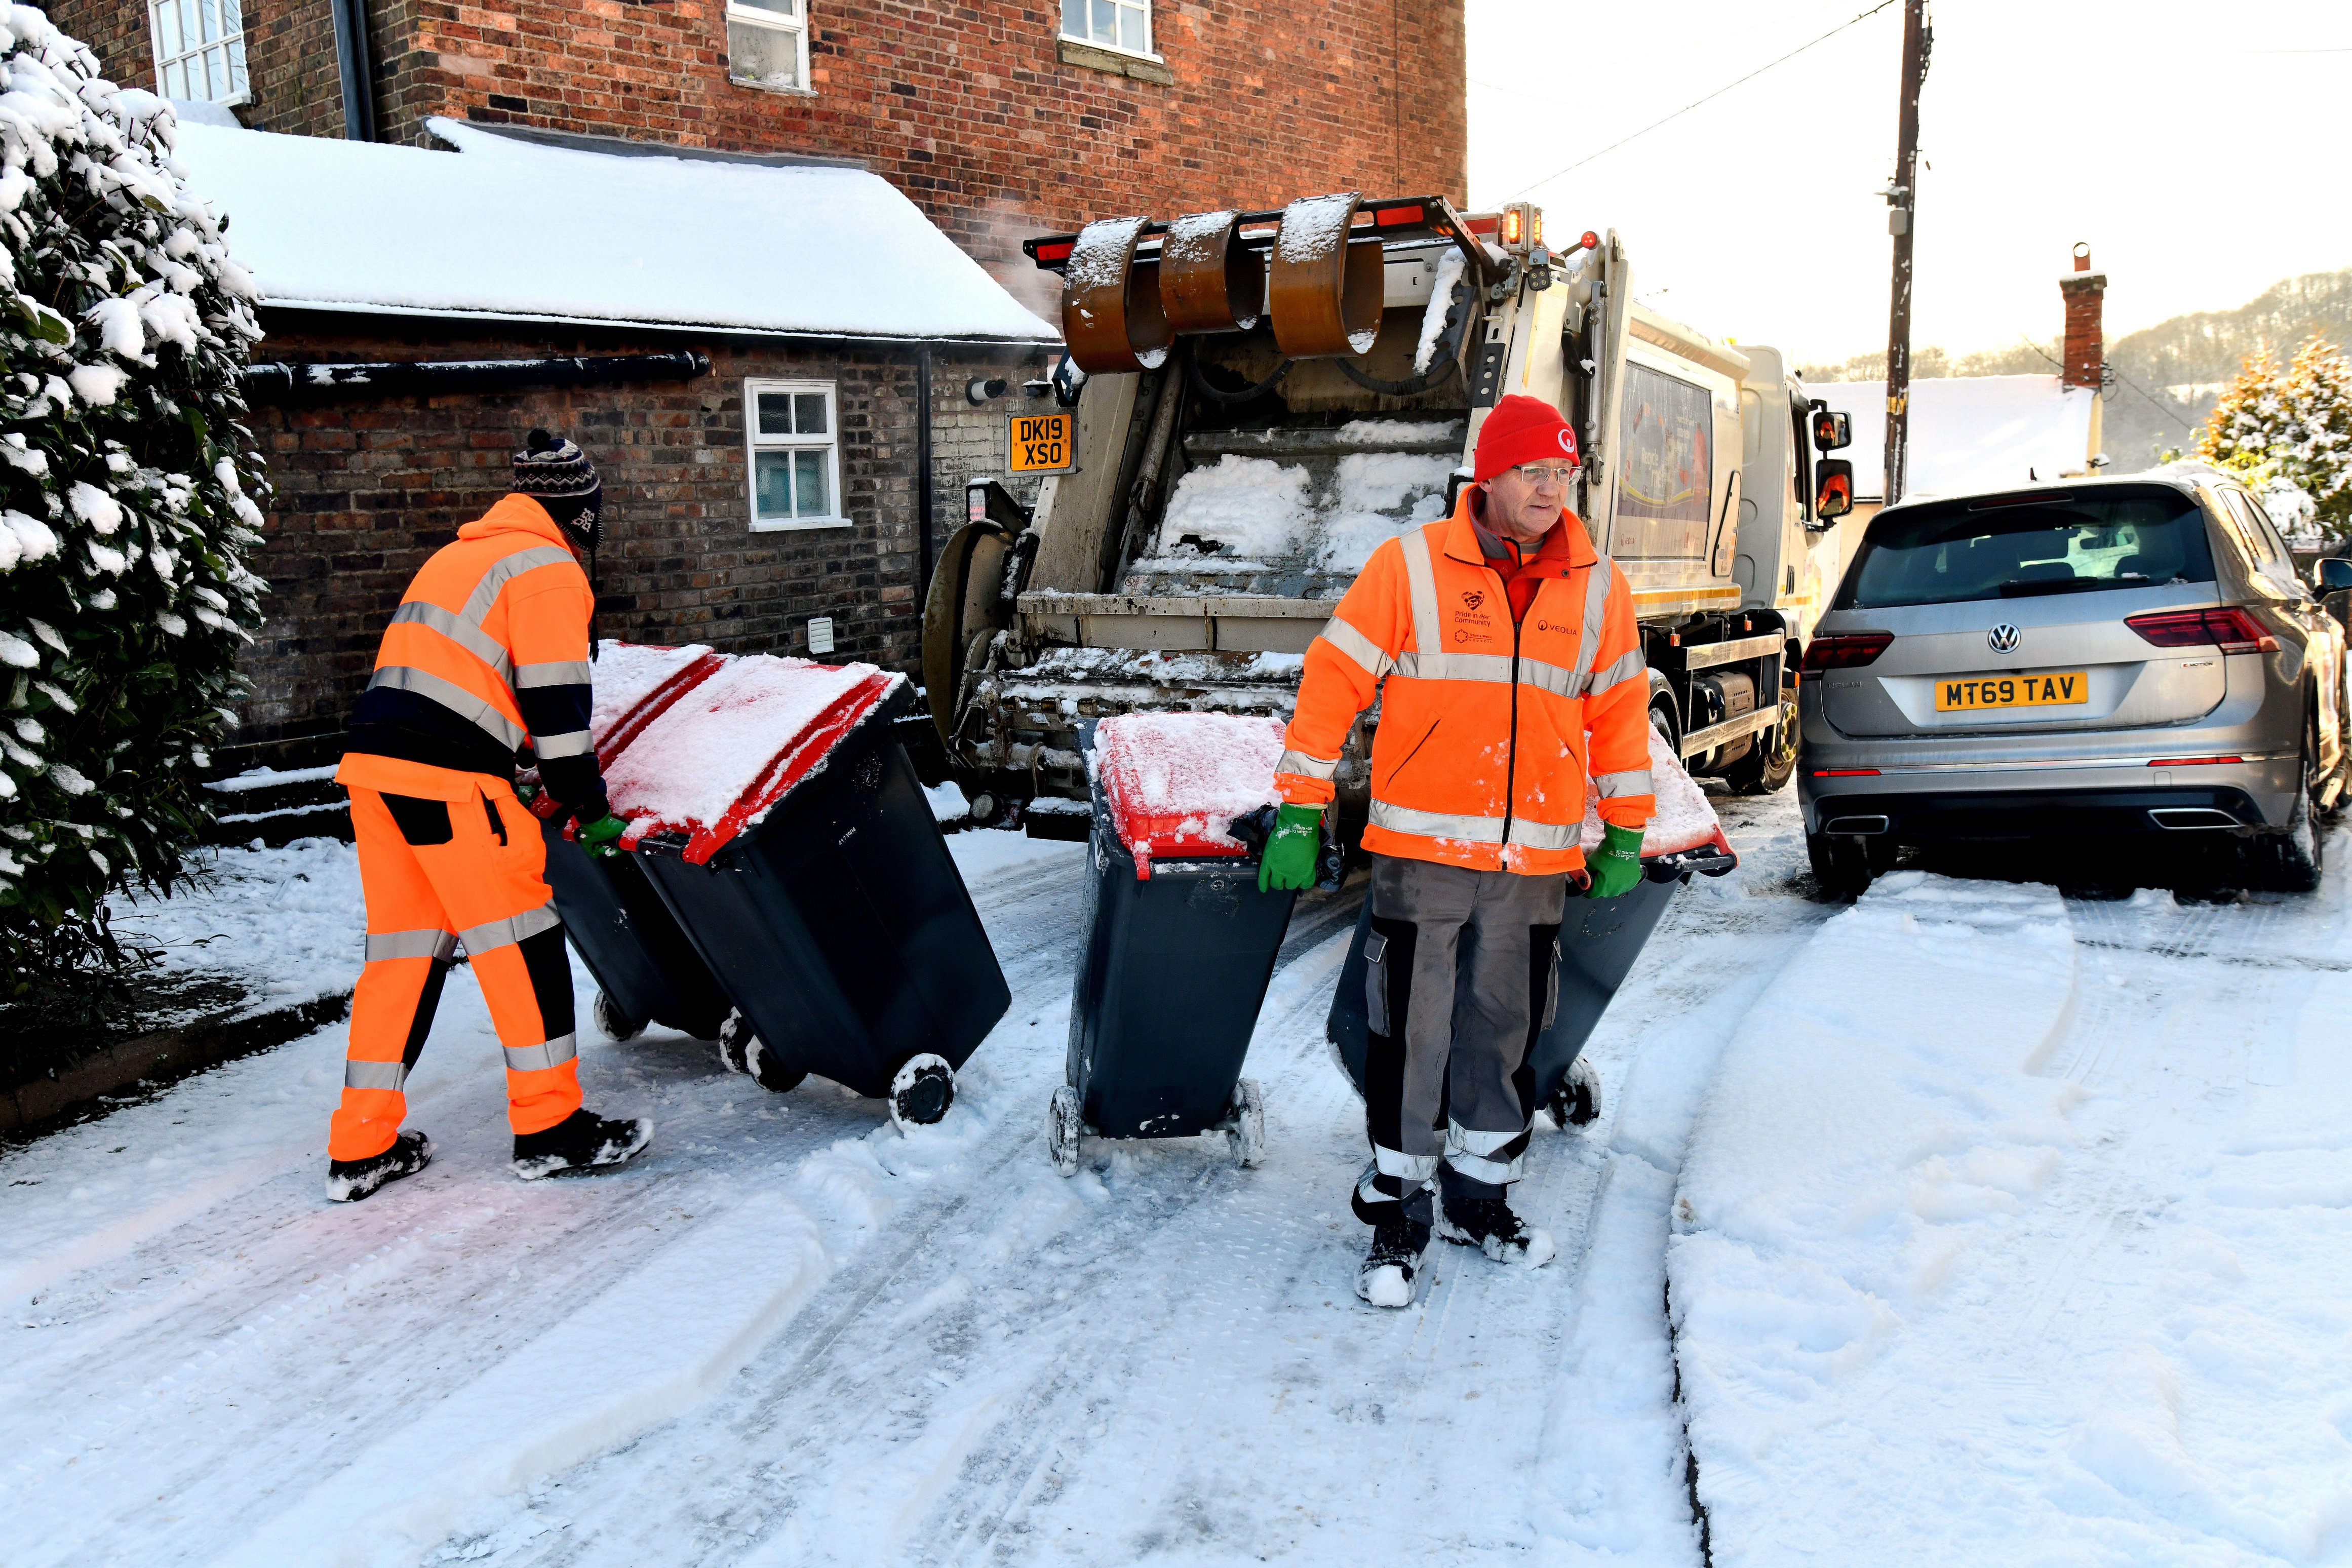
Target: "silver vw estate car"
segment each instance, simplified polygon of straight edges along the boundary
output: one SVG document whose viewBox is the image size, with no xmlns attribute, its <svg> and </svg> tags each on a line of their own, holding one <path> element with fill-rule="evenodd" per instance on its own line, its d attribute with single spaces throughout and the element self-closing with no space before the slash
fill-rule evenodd
<svg viewBox="0 0 2352 1568">
<path fill-rule="evenodd" d="M 2315 815 L 2334 809 L 2346 786 L 2344 631 L 2299 577 L 2276 530 L 2244 487 L 2217 469 L 2179 463 L 2148 474 L 2042 483 L 2017 489 L 1919 500 L 1887 508 L 1874 518 L 1801 662 L 1800 795 L 1812 865 L 1825 889 L 1856 893 L 1908 843 L 2138 834 L 2161 849 L 2196 842 L 2232 851 L 2225 876 L 2292 891 L 2316 887 L 2321 861 Z"/>
</svg>

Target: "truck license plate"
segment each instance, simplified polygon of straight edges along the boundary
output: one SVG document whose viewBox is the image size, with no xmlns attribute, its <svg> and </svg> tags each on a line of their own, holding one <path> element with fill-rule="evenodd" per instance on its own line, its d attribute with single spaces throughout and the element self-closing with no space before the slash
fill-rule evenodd
<svg viewBox="0 0 2352 1568">
<path fill-rule="evenodd" d="M 1010 471 L 1018 474 L 1035 474 L 1073 471 L 1075 465 L 1075 411 L 1064 411 L 1040 415 L 1016 414 L 1010 416 Z"/>
<path fill-rule="evenodd" d="M 2087 702 L 2087 674 L 2084 670 L 2010 676 L 1969 678 L 1938 678 L 1936 688 L 1936 705 L 1938 711 L 1969 710 L 2083 704 Z"/>
</svg>

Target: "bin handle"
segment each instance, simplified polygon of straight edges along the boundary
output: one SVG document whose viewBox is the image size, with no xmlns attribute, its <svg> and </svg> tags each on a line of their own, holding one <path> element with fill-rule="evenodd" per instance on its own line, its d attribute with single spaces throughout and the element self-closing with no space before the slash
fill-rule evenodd
<svg viewBox="0 0 2352 1568">
<path fill-rule="evenodd" d="M 1645 879 L 1654 882 L 1666 882 L 1683 879 L 1693 873 L 1717 878 L 1725 876 L 1738 867 L 1738 855 L 1728 850 L 1709 845 L 1645 859 L 1643 864 Z"/>
</svg>

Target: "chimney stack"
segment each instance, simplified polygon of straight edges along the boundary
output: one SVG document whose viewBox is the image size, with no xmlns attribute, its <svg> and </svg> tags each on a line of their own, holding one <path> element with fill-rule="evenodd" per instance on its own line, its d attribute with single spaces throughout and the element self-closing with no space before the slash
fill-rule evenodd
<svg viewBox="0 0 2352 1568">
<path fill-rule="evenodd" d="M 2106 276 L 2091 269 L 2090 248 L 2086 241 L 2074 247 L 2074 272 L 2059 280 L 2064 305 L 2064 323 L 2062 381 L 2065 386 L 2096 390 L 2102 385 L 2104 357 L 2103 304 Z"/>
</svg>

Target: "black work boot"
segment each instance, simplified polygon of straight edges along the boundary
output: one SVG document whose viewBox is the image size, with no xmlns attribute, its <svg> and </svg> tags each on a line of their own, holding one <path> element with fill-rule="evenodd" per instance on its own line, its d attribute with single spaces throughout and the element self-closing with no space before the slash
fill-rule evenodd
<svg viewBox="0 0 2352 1568">
<path fill-rule="evenodd" d="M 331 1202 L 354 1202 L 365 1199 L 385 1184 L 422 1171 L 429 1163 L 434 1151 L 428 1137 L 420 1131 L 399 1131 L 393 1145 L 383 1152 L 358 1161 L 331 1161 L 326 1196 Z"/>
<path fill-rule="evenodd" d="M 512 1168 L 520 1178 L 530 1180 L 564 1173 L 618 1164 L 641 1152 L 650 1142 L 654 1125 L 646 1119 L 607 1120 L 581 1108 L 552 1128 L 515 1137 Z"/>
<path fill-rule="evenodd" d="M 1490 1259 L 1537 1268 L 1548 1263 L 1557 1253 L 1551 1237 L 1542 1229 L 1525 1226 L 1502 1197 L 1443 1197 L 1433 1227 L 1438 1235 L 1455 1244 L 1478 1247 Z"/>
<path fill-rule="evenodd" d="M 1405 1308 L 1412 1304 L 1423 1259 L 1431 1237 L 1430 1226 L 1400 1216 L 1376 1226 L 1370 1248 L 1357 1276 L 1357 1293 L 1370 1304 L 1385 1308 Z"/>
</svg>

